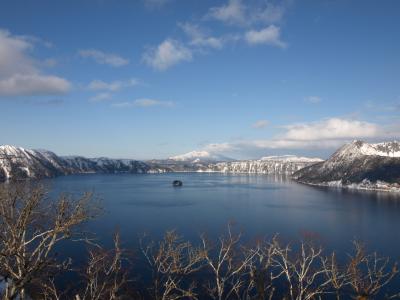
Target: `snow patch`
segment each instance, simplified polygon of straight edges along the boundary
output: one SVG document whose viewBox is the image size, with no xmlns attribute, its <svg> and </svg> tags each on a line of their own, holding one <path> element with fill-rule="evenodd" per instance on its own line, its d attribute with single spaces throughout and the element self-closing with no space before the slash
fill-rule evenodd
<svg viewBox="0 0 400 300">
<path fill-rule="evenodd" d="M 272 161 L 291 162 L 311 162 L 309 163 L 316 162 L 320 162 L 324 160 L 317 158 L 301 157 L 293 155 L 283 155 L 281 156 L 270 156 L 262 157 L 261 160 L 264 161 Z"/>
<path fill-rule="evenodd" d="M 359 147 L 361 154 L 366 155 L 372 155 L 390 157 L 400 157 L 400 143 L 395 141 L 391 142 L 379 143 L 374 144 L 364 143 Z"/>
</svg>

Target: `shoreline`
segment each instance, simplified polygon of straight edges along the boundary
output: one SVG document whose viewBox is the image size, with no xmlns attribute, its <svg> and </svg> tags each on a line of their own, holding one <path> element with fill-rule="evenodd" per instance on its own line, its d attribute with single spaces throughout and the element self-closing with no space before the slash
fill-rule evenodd
<svg viewBox="0 0 400 300">
<path fill-rule="evenodd" d="M 317 187 L 323 187 L 341 189 L 351 190 L 358 191 L 373 191 L 377 192 L 398 193 L 400 194 L 400 187 L 389 187 L 385 188 L 383 187 L 367 186 L 363 186 L 362 183 L 357 183 L 347 184 L 337 183 L 336 180 L 334 185 L 333 182 L 313 183 L 308 182 L 300 181 L 294 179 L 294 181 L 305 185 Z"/>
</svg>

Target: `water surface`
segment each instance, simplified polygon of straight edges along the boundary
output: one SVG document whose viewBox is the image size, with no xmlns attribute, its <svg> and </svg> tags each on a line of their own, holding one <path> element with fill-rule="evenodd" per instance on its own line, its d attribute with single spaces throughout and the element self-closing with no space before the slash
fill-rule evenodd
<svg viewBox="0 0 400 300">
<path fill-rule="evenodd" d="M 109 241 L 114 231 L 118 228 L 126 245 L 135 247 L 139 236 L 145 231 L 158 239 L 166 230 L 175 229 L 187 238 L 196 241 L 199 234 L 206 231 L 210 236 L 215 236 L 223 232 L 229 222 L 234 222 L 236 229 L 242 231 L 248 239 L 279 233 L 282 238 L 289 241 L 308 236 L 315 238 L 327 248 L 344 252 L 349 251 L 353 239 L 364 240 L 369 248 L 396 259 L 400 259 L 400 195 L 383 192 L 368 192 L 312 187 L 296 183 L 287 178 L 261 175 L 230 175 L 215 173 L 177 173 L 173 174 L 160 174 L 78 175 L 61 177 L 43 181 L 52 187 L 54 195 L 61 191 L 76 194 L 86 191 L 94 191 L 96 196 L 100 198 L 105 209 L 105 214 L 89 224 L 89 228 L 105 241 Z M 176 179 L 183 180 L 183 187 L 175 188 L 171 182 Z"/>
</svg>

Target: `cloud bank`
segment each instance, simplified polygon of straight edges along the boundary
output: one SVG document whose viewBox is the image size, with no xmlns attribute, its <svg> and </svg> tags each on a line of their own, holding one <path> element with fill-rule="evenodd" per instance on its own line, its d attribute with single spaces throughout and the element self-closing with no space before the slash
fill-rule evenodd
<svg viewBox="0 0 400 300">
<path fill-rule="evenodd" d="M 93 49 L 83 49 L 85 50 L 81 50 L 77 53 L 82 57 L 87 58 L 94 60 L 94 61 L 99 64 L 108 65 L 114 67 L 121 67 L 129 64 L 129 60 L 118 55 L 111 53 L 106 53 L 99 50 Z"/>
<path fill-rule="evenodd" d="M 96 91 L 106 90 L 105 91 L 115 92 L 121 90 L 121 89 L 135 86 L 139 84 L 138 80 L 134 78 L 130 78 L 132 79 L 125 80 L 121 80 L 109 82 L 107 82 L 100 80 L 95 80 L 91 81 L 88 85 L 88 89 Z"/>
<path fill-rule="evenodd" d="M 157 46 L 158 47 L 148 49 L 143 56 L 143 61 L 148 65 L 157 70 L 162 71 L 167 69 L 174 65 L 184 61 L 188 61 L 192 60 L 192 51 L 181 43 L 175 40 L 171 39 L 167 39 Z"/>
<path fill-rule="evenodd" d="M 278 23 L 282 20 L 290 0 L 282 1 L 279 5 L 270 3 L 266 1 L 255 1 L 229 0 L 226 4 L 210 8 L 206 14 L 201 18 L 201 22 L 213 22 L 218 21 L 228 26 L 235 25 L 236 27 L 232 32 L 232 27 L 219 36 L 212 35 L 199 25 L 199 21 L 178 23 L 178 25 L 188 39 L 182 42 L 175 39 L 167 38 L 157 46 L 149 48 L 143 54 L 142 59 L 145 63 L 156 70 L 163 71 L 179 63 L 192 60 L 195 54 L 204 53 L 211 49 L 218 50 L 222 49 L 227 43 L 244 42 L 251 46 L 264 45 L 286 48 L 288 44 L 281 39 L 281 29 Z"/>
<path fill-rule="evenodd" d="M 269 125 L 269 121 L 267 120 L 259 120 L 253 124 L 252 127 L 258 129 L 264 128 L 268 126 Z"/>
<path fill-rule="evenodd" d="M 281 21 L 286 11 L 287 1 L 283 1 L 278 5 L 265 1 L 261 2 L 236 0 L 230 0 L 224 5 L 210 8 L 208 15 L 208 17 L 225 23 L 229 25 L 242 26 L 247 26 L 261 24 L 268 24 L 277 23 Z"/>
<path fill-rule="evenodd" d="M 34 39 L 21 36 L 12 35 L 9 31 L 0 29 L 0 96 L 24 96 L 47 95 L 53 95 L 66 93 L 70 90 L 71 85 L 66 79 L 53 75 L 43 74 L 39 67 L 40 63 L 35 60 L 30 54 L 34 47 Z"/>
<path fill-rule="evenodd" d="M 257 151 L 262 151 L 267 152 L 273 150 L 307 150 L 326 149 L 333 150 L 339 147 L 345 143 L 355 139 L 371 140 L 398 137 L 398 128 L 395 126 L 384 126 L 369 122 L 339 118 L 331 118 L 313 122 L 291 124 L 283 127 L 282 133 L 270 139 L 246 140 L 239 140 L 227 143 L 215 143 L 204 146 L 204 149 L 213 153 L 225 155 L 235 153 L 242 154 Z M 261 120 L 253 125 L 253 127 L 262 126 L 265 124 Z"/>
<path fill-rule="evenodd" d="M 157 106 L 164 107 L 171 107 L 175 105 L 175 103 L 171 101 L 162 101 L 154 99 L 144 98 L 140 98 L 142 99 L 137 99 L 133 101 L 129 101 L 116 103 L 112 104 L 113 107 L 120 108 L 136 107 L 140 107 L 144 108 Z"/>
<path fill-rule="evenodd" d="M 279 47 L 284 48 L 286 47 L 286 43 L 281 40 L 280 35 L 280 28 L 276 26 L 272 25 L 260 30 L 251 30 L 246 32 L 245 36 L 245 40 L 246 40 L 248 44 L 253 45 L 265 44 Z"/>
</svg>

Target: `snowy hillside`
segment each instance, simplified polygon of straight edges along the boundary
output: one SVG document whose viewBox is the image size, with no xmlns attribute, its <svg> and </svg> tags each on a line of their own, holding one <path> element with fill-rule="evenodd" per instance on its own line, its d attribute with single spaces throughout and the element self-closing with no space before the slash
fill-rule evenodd
<svg viewBox="0 0 400 300">
<path fill-rule="evenodd" d="M 390 142 L 371 144 L 360 142 L 362 143 L 359 149 L 360 149 L 361 154 L 366 155 L 386 156 L 387 157 L 400 157 L 400 143 L 396 141 L 392 141 L 394 142 Z"/>
<path fill-rule="evenodd" d="M 285 156 L 274 156 L 264 157 L 259 160 L 249 160 L 229 162 L 222 162 L 216 164 L 213 170 L 216 171 L 228 173 L 243 173 L 266 174 L 273 174 L 290 175 L 299 170 L 305 167 L 323 161 L 318 158 L 309 158 L 287 155 Z"/>
<path fill-rule="evenodd" d="M 289 162 L 314 163 L 322 161 L 322 159 L 318 158 L 313 158 L 294 156 L 296 155 L 284 155 L 280 156 L 269 156 L 263 157 L 259 160 L 266 161 L 272 161 Z"/>
<path fill-rule="evenodd" d="M 79 156 L 61 157 L 52 152 L 45 150 L 29 150 L 12 146 L 0 146 L 0 182 L 11 179 L 16 180 L 28 178 L 43 178 L 69 174 L 92 173 L 151 173 L 174 172 L 213 172 L 236 173 L 273 174 L 284 174 L 289 175 L 302 168 L 321 161 L 320 159 L 314 158 L 298 157 L 289 155 L 285 156 L 275 156 L 265 157 L 259 160 L 253 160 L 233 161 L 223 156 L 213 155 L 205 151 L 195 151 L 187 153 L 183 155 L 171 157 L 166 160 L 153 160 L 144 162 L 135 160 L 123 159 L 95 158 L 87 158 Z"/>
<path fill-rule="evenodd" d="M 355 187 L 359 184 L 362 189 L 366 186 L 373 188 L 385 186 L 385 189 L 400 188 L 400 158 L 399 154 L 400 144 L 397 142 L 390 142 L 375 144 L 370 144 L 360 141 L 355 141 L 345 145 L 339 149 L 327 160 L 308 167 L 296 172 L 293 176 L 300 182 L 311 184 L 333 186 L 350 186 Z"/>
<path fill-rule="evenodd" d="M 0 146 L 0 181 L 12 179 L 16 180 L 28 178 L 44 178 L 70 174 L 87 173 L 153 173 L 166 172 L 161 168 L 157 168 L 153 169 L 145 163 L 140 161 L 102 158 L 91 159 L 77 156 L 71 157 L 61 157 L 52 152 L 45 150 L 31 150 L 7 145 L 5 146 Z"/>
</svg>

